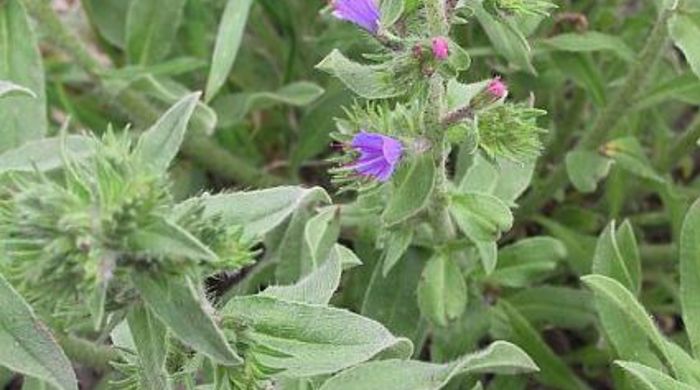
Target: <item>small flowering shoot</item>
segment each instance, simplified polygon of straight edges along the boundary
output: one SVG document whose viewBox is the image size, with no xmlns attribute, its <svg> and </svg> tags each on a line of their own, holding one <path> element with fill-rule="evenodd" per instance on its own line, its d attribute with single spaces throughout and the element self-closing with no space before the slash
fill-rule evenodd
<svg viewBox="0 0 700 390">
<path fill-rule="evenodd" d="M 0 218 L 0 390 L 353 390 L 700 389 L 700 159 L 697 154 L 700 135 L 700 8 L 698 0 L 639 1 L 463 0 L 133 0 L 2 0 L 0 8 Z"/>
</svg>

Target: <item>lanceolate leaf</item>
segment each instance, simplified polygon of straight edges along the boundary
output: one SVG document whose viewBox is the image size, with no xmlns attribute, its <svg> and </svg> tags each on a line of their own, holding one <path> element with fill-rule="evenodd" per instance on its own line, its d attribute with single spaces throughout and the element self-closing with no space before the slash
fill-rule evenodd
<svg viewBox="0 0 700 390">
<path fill-rule="evenodd" d="M 676 12 L 669 23 L 671 35 L 675 43 L 683 52 L 694 73 L 700 78 L 700 47 L 698 44 L 698 37 L 700 33 L 700 12 L 696 10 L 692 12 Z"/>
<path fill-rule="evenodd" d="M 256 191 L 227 193 L 216 195 L 205 195 L 201 197 L 191 199 L 181 204 L 176 207 L 175 214 L 183 212 L 197 203 L 201 203 L 204 207 L 204 217 L 219 216 L 224 223 L 231 225 L 239 225 L 243 226 L 247 235 L 251 237 L 259 237 L 275 228 L 288 218 L 300 207 L 305 207 L 312 202 L 319 202 L 330 203 L 330 199 L 327 193 L 321 187 L 308 188 L 289 186 L 284 186 Z"/>
<path fill-rule="evenodd" d="M 62 390 L 78 390 L 77 381 L 70 362 L 49 332 L 47 327 L 37 319 L 31 308 L 0 274 L 0 347 L 0 366 L 5 366 L 14 371 L 34 377 L 51 384 Z"/>
<path fill-rule="evenodd" d="M 467 300 L 467 288 L 464 277 L 458 265 L 450 258 L 444 255 L 435 255 L 426 265 L 417 289 L 419 307 L 424 315 L 433 322 L 441 326 L 447 326 L 448 322 L 459 318 L 466 308 Z"/>
<path fill-rule="evenodd" d="M 631 330 L 628 326 L 627 332 L 641 331 L 644 336 L 651 342 L 660 353 L 665 361 L 670 364 L 671 371 L 675 373 L 675 368 L 666 346 L 666 341 L 642 305 L 635 299 L 634 295 L 615 279 L 600 275 L 589 275 L 581 278 L 584 283 L 595 293 L 596 299 L 607 304 L 611 308 L 617 310 L 630 325 L 635 326 Z"/>
<path fill-rule="evenodd" d="M 149 390 L 165 390 L 170 388 L 170 386 L 165 368 L 165 364 L 168 346 L 166 336 L 166 327 L 153 315 L 151 311 L 142 304 L 137 304 L 130 311 L 127 319 L 130 331 L 133 338 L 135 347 L 139 357 L 139 363 L 142 369 L 140 372 L 142 376 L 142 388 Z"/>
<path fill-rule="evenodd" d="M 0 152 L 22 145 L 27 141 L 41 138 L 47 133 L 47 115 L 43 65 L 35 34 L 30 25 L 27 14 L 20 0 L 8 0 L 0 4 L 0 58 L 4 59 L 0 64 L 0 80 L 20 86 L 33 93 L 4 95 L 0 102 L 0 122 L 2 126 L 0 130 Z M 2 89 L 7 90 L 7 84 Z"/>
<path fill-rule="evenodd" d="M 662 372 L 635 362 L 623 361 L 616 361 L 615 364 L 619 366 L 632 376 L 648 390 L 691 390 L 694 388 L 676 380 Z"/>
<path fill-rule="evenodd" d="M 381 65 L 364 65 L 351 61 L 336 49 L 317 65 L 317 69 L 324 71 L 338 78 L 350 89 L 355 93 L 360 96 L 367 99 L 384 99 L 398 96 L 403 94 L 405 90 L 396 86 L 392 79 L 392 75 L 386 67 Z"/>
<path fill-rule="evenodd" d="M 394 192 L 382 216 L 382 220 L 388 225 L 394 225 L 403 221 L 415 215 L 425 208 L 434 188 L 436 171 L 433 159 L 428 154 L 424 154 L 413 161 L 394 188 Z"/>
<path fill-rule="evenodd" d="M 192 260 L 205 261 L 213 261 L 217 259 L 217 255 L 195 237 L 181 227 L 169 221 L 163 219 L 153 223 L 149 226 L 132 233 L 126 238 L 129 244 L 133 249 L 156 256 L 182 256 Z"/>
<path fill-rule="evenodd" d="M 214 310 L 202 295 L 197 290 L 192 281 L 188 279 L 177 279 L 172 276 L 143 272 L 132 273 L 132 280 L 150 310 L 172 331 L 174 335 L 187 345 L 224 365 L 236 365 L 242 363 L 242 359 L 231 349 L 222 333 L 211 316 Z"/>
<path fill-rule="evenodd" d="M 247 326 L 246 337 L 263 347 L 255 356 L 266 367 L 283 370 L 284 376 L 297 377 L 313 376 L 332 373 L 365 361 L 386 350 L 396 348 L 401 345 L 410 346 L 410 341 L 395 337 L 379 323 L 345 310 L 325 306 L 286 301 L 264 296 L 234 297 L 224 308 L 223 314 L 226 321 Z M 408 353 L 406 357 L 410 356 L 412 348 L 400 347 Z"/>
<path fill-rule="evenodd" d="M 685 327 L 695 356 L 700 356 L 700 298 L 700 254 L 700 201 L 697 201 L 689 210 L 683 226 L 680 241 L 680 275 L 681 279 L 680 283 L 681 303 Z"/>
<path fill-rule="evenodd" d="M 641 267 L 639 261 L 639 257 L 636 251 L 636 244 L 631 228 L 627 223 L 620 228 L 620 234 L 616 233 L 615 224 L 613 221 L 604 231 L 598 241 L 593 262 L 593 272 L 613 278 L 625 286 L 632 293 L 637 294 L 641 286 Z M 624 255 L 621 250 L 620 244 L 625 244 L 624 248 L 628 249 Z M 618 235 L 624 234 L 623 240 L 618 244 Z"/>
<path fill-rule="evenodd" d="M 513 221 L 513 217 L 508 207 L 498 199 L 490 195 L 473 192 L 469 193 L 454 194 L 451 198 L 450 211 L 461 230 L 472 240 L 476 242 L 486 241 L 484 242 L 494 241 L 499 238 L 501 233 L 509 229 L 512 225 Z"/>
<path fill-rule="evenodd" d="M 179 150 L 184 138 L 189 120 L 192 115 L 198 101 L 200 94 L 196 93 L 186 96 L 174 105 L 148 130 L 141 136 L 134 152 L 157 173 L 161 173 L 165 172 Z"/>
<path fill-rule="evenodd" d="M 174 41 L 182 19 L 183 9 L 187 0 L 137 0 L 131 2 L 127 13 L 126 32 L 126 50 L 130 62 L 134 64 L 148 65 L 156 63 L 168 55 Z"/>
<path fill-rule="evenodd" d="M 218 32 L 206 89 L 205 101 L 210 101 L 224 84 L 233 66 L 244 34 L 244 30 L 248 16 L 253 0 L 228 0 L 221 19 Z"/>
<path fill-rule="evenodd" d="M 300 280 L 296 284 L 288 286 L 270 286 L 259 295 L 272 297 L 290 301 L 314 304 L 328 304 L 333 294 L 339 286 L 342 270 L 341 260 L 338 251 L 332 250 L 330 254 L 329 258 L 324 262 L 314 271 Z"/>
<path fill-rule="evenodd" d="M 61 167 L 64 163 L 63 159 L 63 155 L 70 156 L 71 159 L 76 160 L 93 155 L 95 151 L 95 140 L 89 137 L 76 135 L 71 135 L 64 138 L 59 137 L 49 138 L 28 142 L 18 148 L 12 149 L 0 154 L 0 173 L 10 171 L 21 171 L 32 172 L 38 169 L 40 171 L 47 171 Z"/>
<path fill-rule="evenodd" d="M 537 371 L 537 367 L 534 363 L 521 349 L 507 342 L 497 341 L 484 350 L 461 358 L 453 362 L 445 364 L 438 364 L 416 361 L 408 361 L 392 360 L 369 362 L 350 369 L 339 374 L 324 383 L 320 390 L 413 390 L 417 389 L 426 390 L 437 390 L 443 388 L 454 376 L 464 373 L 475 373 L 515 374 Z"/>
</svg>

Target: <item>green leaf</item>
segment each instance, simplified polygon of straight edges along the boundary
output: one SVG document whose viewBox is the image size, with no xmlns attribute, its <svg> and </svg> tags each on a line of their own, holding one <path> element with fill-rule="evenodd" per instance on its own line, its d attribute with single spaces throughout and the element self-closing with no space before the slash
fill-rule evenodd
<svg viewBox="0 0 700 390">
<path fill-rule="evenodd" d="M 152 224 L 130 234 L 127 238 L 128 245 L 134 250 L 143 252 L 158 256 L 184 257 L 196 261 L 214 261 L 218 259 L 217 255 L 195 237 L 183 228 L 172 222 L 164 219 L 160 219 Z"/>
<path fill-rule="evenodd" d="M 606 158 L 595 152 L 584 150 L 575 150 L 567 153 L 565 161 L 568 175 L 571 182 L 578 191 L 585 193 L 590 193 L 596 190 L 597 184 L 600 180 L 608 176 L 613 160 Z"/>
<path fill-rule="evenodd" d="M 580 379 L 574 373 L 554 351 L 550 348 L 537 331 L 516 309 L 505 300 L 501 299 L 493 316 L 495 337 L 504 338 L 520 346 L 533 360 L 540 369 L 539 373 L 535 374 L 539 382 L 557 389 L 568 390 L 589 390 L 590 388 Z"/>
<path fill-rule="evenodd" d="M 154 64 L 165 58 L 169 53 L 181 23 L 186 0 L 137 0 L 131 2 L 127 13 L 126 32 L 126 52 L 130 63 L 145 65 Z"/>
<path fill-rule="evenodd" d="M 695 11 L 693 12 L 675 12 L 669 23 L 670 34 L 675 44 L 680 48 L 694 73 L 700 78 L 700 45 L 698 45 L 698 36 L 700 36 L 700 12 Z"/>
<path fill-rule="evenodd" d="M 169 106 L 173 105 L 194 94 L 190 89 L 169 77 L 163 76 L 156 76 L 153 74 L 145 74 L 129 84 L 128 87 L 151 97 Z M 197 101 L 194 111 L 191 115 L 190 124 L 191 131 L 195 134 L 202 135 L 212 135 L 217 125 L 217 114 L 212 108 L 201 102 Z M 153 71 L 157 70 L 158 65 L 146 67 Z M 115 84 L 119 90 L 119 80 Z M 159 65 L 165 67 L 164 63 Z"/>
<path fill-rule="evenodd" d="M 584 31 L 586 32 L 568 33 L 560 34 L 539 42 L 546 47 L 562 51 L 579 52 L 610 51 L 626 62 L 632 62 L 636 57 L 635 52 L 619 37 L 595 31 Z"/>
<path fill-rule="evenodd" d="M 78 390 L 77 381 L 70 362 L 56 342 L 46 326 L 38 320 L 32 309 L 0 274 L 0 346 L 0 366 L 4 366 L 14 371 L 31 376 L 52 384 L 62 390 Z"/>
<path fill-rule="evenodd" d="M 636 362 L 626 361 L 615 361 L 615 364 L 623 369 L 633 377 L 648 390 L 691 390 L 694 388 L 676 380 L 662 372 Z"/>
<path fill-rule="evenodd" d="M 422 320 L 416 297 L 416 291 L 420 277 L 425 265 L 425 257 L 430 255 L 426 251 L 410 248 L 404 253 L 400 266 L 395 268 L 386 275 L 383 275 L 383 266 L 382 262 L 376 262 L 363 298 L 360 313 L 381 323 L 385 326 L 395 335 L 409 338 L 418 347 L 423 341 L 427 322 Z"/>
<path fill-rule="evenodd" d="M 631 292 L 616 280 L 602 275 L 590 275 L 580 278 L 590 289 L 594 291 L 597 301 L 603 302 L 615 309 L 623 316 L 627 324 L 635 326 L 632 330 L 628 325 L 626 332 L 633 333 L 638 330 L 641 331 L 643 336 L 647 338 L 661 354 L 666 362 L 671 364 L 671 370 L 675 372 L 675 368 L 666 347 L 666 341 L 645 309 L 636 299 Z"/>
<path fill-rule="evenodd" d="M 171 276 L 157 274 L 146 272 L 134 272 L 131 279 L 149 308 L 172 332 L 176 337 L 189 346 L 218 362 L 225 365 L 234 365 L 241 364 L 242 360 L 229 346 L 223 334 L 211 316 L 214 310 L 206 299 L 202 295 L 190 279 L 179 280 Z"/>
<path fill-rule="evenodd" d="M 242 40 L 247 19 L 253 0 L 228 0 L 221 19 L 215 45 L 210 72 L 208 77 L 205 98 L 207 102 L 211 100 L 225 83 L 232 68 L 236 58 Z"/>
<path fill-rule="evenodd" d="M 141 135 L 135 149 L 134 153 L 156 173 L 164 173 L 178 152 L 183 141 L 189 120 L 192 115 L 198 101 L 200 94 L 196 93 L 186 96 L 173 106 L 148 130 Z"/>
<path fill-rule="evenodd" d="M 442 388 L 455 376 L 461 374 L 475 374 L 484 373 L 507 374 L 526 373 L 537 371 L 537 367 L 531 359 L 519 348 L 507 342 L 497 341 L 484 350 L 473 354 L 467 355 L 453 362 L 445 364 L 439 364 L 416 361 L 404 361 L 396 360 L 376 361 L 363 364 L 343 372 L 328 380 L 321 386 L 321 390 L 383 390 L 387 389 L 396 390 L 437 390 Z"/>
<path fill-rule="evenodd" d="M 584 53 L 554 52 L 550 54 L 552 62 L 550 63 L 555 66 L 561 73 L 570 78 L 577 84 L 588 91 L 596 106 L 600 107 L 604 106 L 607 100 L 607 86 L 601 70 L 590 54 Z"/>
<path fill-rule="evenodd" d="M 597 274 L 604 275 L 615 279 L 622 284 L 630 291 L 635 294 L 638 294 L 641 288 L 641 263 L 634 234 L 631 226 L 628 221 L 624 223 L 616 234 L 615 224 L 613 221 L 603 232 L 598 241 L 593 261 L 593 272 Z"/>
<path fill-rule="evenodd" d="M 324 94 L 325 90 L 317 84 L 304 81 L 300 81 L 286 85 L 273 92 L 264 92 L 242 93 L 230 94 L 219 97 L 213 103 L 214 108 L 219 118 L 219 127 L 226 128 L 242 122 L 246 116 L 252 111 L 269 109 L 279 104 L 283 104 L 298 107 L 302 107 L 311 104 Z"/>
<path fill-rule="evenodd" d="M 305 241 L 307 246 L 308 254 L 315 268 L 322 261 L 327 258 L 338 238 L 340 233 L 340 207 L 329 207 L 321 211 L 307 222 L 305 228 Z"/>
<path fill-rule="evenodd" d="M 465 280 L 460 268 L 451 258 L 444 255 L 436 255 L 428 261 L 423 272 L 417 289 L 418 303 L 422 313 L 432 322 L 441 326 L 447 326 L 448 322 L 454 321 L 460 317 L 466 308 L 467 300 L 467 288 Z"/>
<path fill-rule="evenodd" d="M 593 295 L 588 291 L 566 287 L 546 286 L 537 286 L 520 290 L 516 294 L 508 296 L 508 301 L 530 322 L 536 325 L 552 326 L 573 329 L 583 329 L 594 324 L 596 317 L 596 310 L 593 303 Z"/>
<path fill-rule="evenodd" d="M 345 57 L 339 50 L 335 49 L 315 67 L 336 77 L 342 81 L 344 85 L 360 96 L 367 99 L 384 99 L 398 96 L 405 93 L 405 89 L 397 87 L 389 70 L 384 65 L 365 65 L 354 62 Z"/>
<path fill-rule="evenodd" d="M 531 57 L 530 48 L 522 34 L 509 26 L 502 20 L 493 16 L 486 11 L 481 4 L 474 5 L 474 10 L 475 16 L 497 52 L 514 65 L 533 74 L 537 73 L 536 72 L 531 62 Z"/>
<path fill-rule="evenodd" d="M 382 214 L 382 219 L 387 225 L 391 226 L 402 222 L 422 211 L 427 205 L 434 188 L 436 171 L 433 159 L 427 154 L 423 154 L 412 161 L 403 175 L 396 175 L 400 178 L 395 185 L 394 190 L 388 203 L 386 208 Z"/>
<path fill-rule="evenodd" d="M 64 162 L 63 156 L 70 156 L 71 159 L 76 160 L 88 157 L 94 154 L 96 143 L 95 139 L 90 137 L 75 135 L 69 135 L 64 138 L 60 137 L 48 138 L 35 141 L 30 141 L 17 148 L 6 151 L 0 155 L 0 173 L 12 171 L 34 172 L 36 169 L 42 172 L 51 170 L 62 167 Z"/>
<path fill-rule="evenodd" d="M 493 195 L 511 207 L 515 206 L 515 202 L 520 196 L 529 186 L 533 176 L 535 166 L 534 162 L 524 163 L 519 163 L 503 158 L 498 158 L 493 162 L 489 161 L 480 154 L 477 154 L 474 159 L 471 165 L 461 180 L 459 186 L 459 192 L 478 192 Z"/>
<path fill-rule="evenodd" d="M 403 256 L 413 241 L 413 227 L 401 227 L 398 229 L 389 231 L 387 240 L 383 251 L 382 268 L 382 274 L 385 278 L 389 274 L 392 269 Z"/>
<path fill-rule="evenodd" d="M 0 6 L 0 57 L 4 59 L 0 64 L 0 80 L 15 84 L 33 92 L 34 96 L 28 93 L 16 93 L 4 96 L 0 101 L 0 121 L 3 125 L 0 131 L 0 138 L 3 142 L 0 146 L 0 152 L 19 146 L 28 141 L 42 138 L 47 132 L 48 126 L 43 63 L 36 37 L 30 24 L 27 14 L 20 0 L 6 0 Z M 3 88 L 8 87 L 3 82 Z"/>
<path fill-rule="evenodd" d="M 340 254 L 338 250 L 332 250 L 327 260 L 322 263 L 319 267 L 310 274 L 304 277 L 295 284 L 288 286 L 272 286 L 267 288 L 258 295 L 290 301 L 313 304 L 328 304 L 330 300 L 340 283 L 342 268 Z"/>
<path fill-rule="evenodd" d="M 386 350 L 410 345 L 410 341 L 394 337 L 386 328 L 374 321 L 345 310 L 325 306 L 286 301 L 260 296 L 245 296 L 232 298 L 226 305 L 223 312 L 226 321 L 247 326 L 245 336 L 263 348 L 256 352 L 256 359 L 263 365 L 274 369 L 285 370 L 280 374 L 290 377 L 306 377 L 332 373 L 365 361 Z M 413 348 L 407 348 L 408 356 Z"/>
<path fill-rule="evenodd" d="M 475 242 L 489 242 L 497 240 L 502 232 L 509 230 L 513 223 L 513 217 L 508 207 L 500 200 L 493 196 L 481 193 L 473 192 L 469 193 L 465 192 L 464 193 L 452 194 L 449 209 L 457 224 L 469 239 Z"/>
<path fill-rule="evenodd" d="M 383 29 L 387 29 L 393 26 L 400 18 L 404 10 L 405 0 L 381 0 L 380 7 L 380 11 L 381 19 L 380 24 Z"/>
<path fill-rule="evenodd" d="M 225 225 L 239 225 L 244 227 L 247 236 L 259 238 L 281 224 L 287 219 L 298 209 L 314 202 L 330 203 L 331 201 L 325 190 L 319 187 L 307 188 L 292 186 L 281 186 L 276 188 L 254 191 L 227 193 L 215 195 L 206 195 L 196 198 L 192 198 L 176 206 L 175 215 L 179 215 L 195 205 L 200 204 L 204 206 L 203 218 L 210 218 L 217 215 Z"/>
<path fill-rule="evenodd" d="M 501 286 L 516 287 L 525 287 L 547 276 L 566 257 L 567 253 L 565 246 L 557 239 L 542 236 L 522 240 L 501 249 L 498 253 L 498 264 L 493 273 L 487 277 L 487 280 Z"/>
<path fill-rule="evenodd" d="M 642 178 L 648 179 L 659 182 L 663 182 L 663 178 L 656 172 L 652 166 L 641 145 L 637 139 L 633 137 L 625 137 L 608 142 L 604 147 L 604 153 L 615 161 L 620 167 L 629 172 Z"/>
<path fill-rule="evenodd" d="M 126 24 L 127 15 L 131 0 L 85 0 L 80 2 L 98 32 L 109 43 L 121 49 L 125 48 Z"/>
<path fill-rule="evenodd" d="M 127 319 L 130 331 L 134 341 L 134 345 L 139 357 L 139 362 L 141 369 L 139 372 L 142 377 L 142 382 L 140 388 L 148 390 L 165 390 L 171 388 L 165 366 L 168 346 L 166 336 L 166 327 L 142 304 L 138 304 L 130 309 Z"/>
<path fill-rule="evenodd" d="M 0 80 L 0 98 L 4 97 L 23 96 L 28 96 L 33 98 L 37 98 L 37 95 L 33 91 L 29 89 L 16 84 L 12 82 Z"/>
<path fill-rule="evenodd" d="M 690 208 L 684 222 L 680 238 L 680 297 L 683 319 L 686 331 L 695 357 L 700 356 L 700 300 L 697 298 L 700 297 L 700 242 L 697 237 L 700 237 L 700 201 L 696 201 L 694 205 Z"/>
</svg>

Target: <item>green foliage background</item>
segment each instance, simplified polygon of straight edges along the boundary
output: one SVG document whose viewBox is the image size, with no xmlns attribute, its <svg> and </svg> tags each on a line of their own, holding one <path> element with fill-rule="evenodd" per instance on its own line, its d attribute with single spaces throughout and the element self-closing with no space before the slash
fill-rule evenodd
<svg viewBox="0 0 700 390">
<path fill-rule="evenodd" d="M 84 0 L 80 1 L 0 0 L 0 201 L 0 367 L 0 387 L 25 388 L 116 388 L 287 389 L 685 389 L 700 388 L 700 205 L 698 142 L 700 134 L 700 3 L 696 0 L 559 0 L 555 10 L 538 1 L 532 14 L 491 1 L 463 0 L 450 38 L 465 51 L 453 72 L 457 81 L 447 87 L 449 109 L 462 106 L 469 87 L 498 74 L 508 82 L 511 101 L 526 102 L 541 129 L 542 155 L 535 161 L 510 161 L 539 151 L 538 140 L 526 139 L 517 151 L 498 135 L 516 128 L 509 104 L 484 115 L 496 118 L 477 141 L 465 139 L 449 154 L 450 189 L 446 216 L 464 236 L 438 243 L 420 219 L 431 199 L 436 173 L 432 158 L 417 157 L 397 175 L 389 201 L 376 192 L 339 193 L 328 171 L 335 167 L 330 134 L 353 123 L 352 104 L 360 99 L 394 98 L 415 86 L 376 77 L 365 64 L 381 45 L 353 25 L 333 19 L 324 0 Z M 382 9 L 422 14 L 424 1 L 383 0 Z M 82 205 L 97 203 L 108 230 L 95 232 Z M 14 241 L 47 226 L 68 226 L 58 234 L 38 235 L 34 246 Z M 75 207 L 51 208 L 69 198 Z M 72 284 L 77 273 L 87 285 Z M 154 204 L 133 204 L 144 197 Z"/>
</svg>

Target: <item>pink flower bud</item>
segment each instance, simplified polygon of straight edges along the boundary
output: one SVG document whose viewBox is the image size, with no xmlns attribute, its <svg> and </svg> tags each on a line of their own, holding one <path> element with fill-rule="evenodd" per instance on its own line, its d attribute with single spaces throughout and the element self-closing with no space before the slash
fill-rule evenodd
<svg viewBox="0 0 700 390">
<path fill-rule="evenodd" d="M 436 37 L 432 39 L 432 51 L 435 58 L 442 61 L 448 58 L 449 54 L 449 44 L 446 38 L 442 37 Z"/>
<path fill-rule="evenodd" d="M 487 87 L 487 92 L 497 99 L 503 99 L 508 94 L 508 90 L 506 84 L 502 82 L 500 77 L 493 78 Z"/>
</svg>

